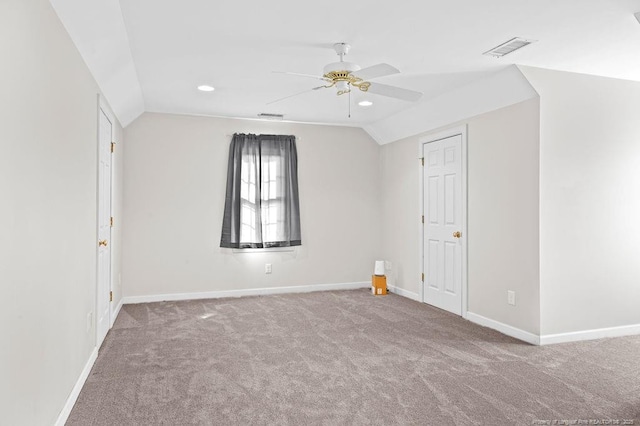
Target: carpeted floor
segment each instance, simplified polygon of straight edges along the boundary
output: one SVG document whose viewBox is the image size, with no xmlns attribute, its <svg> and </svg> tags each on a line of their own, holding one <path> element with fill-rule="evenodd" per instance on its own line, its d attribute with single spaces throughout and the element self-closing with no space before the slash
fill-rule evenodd
<svg viewBox="0 0 640 426">
<path fill-rule="evenodd" d="M 640 425 L 640 336 L 535 347 L 471 323 L 447 312 L 394 295 L 373 297 L 367 290 L 356 290 L 224 299 L 125 305 L 103 345 L 95 365 L 66 424 L 71 425 L 243 425 L 253 424 L 308 425 L 376 424 L 393 425 L 501 425 L 562 424 L 608 424 L 594 421 L 610 420 Z"/>
</svg>

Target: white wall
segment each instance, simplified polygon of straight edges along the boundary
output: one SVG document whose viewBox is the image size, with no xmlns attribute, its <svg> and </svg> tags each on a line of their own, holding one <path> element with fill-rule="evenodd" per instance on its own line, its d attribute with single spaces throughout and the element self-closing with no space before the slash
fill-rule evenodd
<svg viewBox="0 0 640 426">
<path fill-rule="evenodd" d="M 541 110 L 541 183 L 540 187 L 541 257 L 541 331 L 544 335 L 640 324 L 640 263 L 637 258 L 640 251 L 640 154 L 640 83 L 578 74 L 523 67 L 522 71 L 540 94 Z"/>
<path fill-rule="evenodd" d="M 137 296 L 202 292 L 288 286 L 370 281 L 375 259 L 381 254 L 379 230 L 379 146 L 361 129 L 353 128 L 145 113 L 125 129 L 125 196 L 124 264 L 123 275 L 125 296 Z M 225 195 L 228 152 L 231 136 L 234 132 L 292 134 L 298 136 L 299 180 L 302 238 L 302 246 L 292 253 L 237 253 L 219 247 Z M 273 272 L 269 275 L 264 273 L 264 263 L 273 263 Z"/>
<path fill-rule="evenodd" d="M 55 422 L 95 345 L 94 327 L 87 331 L 87 313 L 95 311 L 96 251 L 97 120 L 98 88 L 47 0 L 5 0 L 0 3 L 0 112 L 0 204 L 0 283 L 4 302 L 0 314 L 0 425 L 49 425 Z"/>
<path fill-rule="evenodd" d="M 382 200 L 381 207 L 383 240 L 383 257 L 386 261 L 391 262 L 391 270 L 386 271 L 388 286 L 398 287 L 411 293 L 412 297 L 419 298 L 419 286 L 421 269 L 418 256 L 420 237 L 420 217 L 422 213 L 419 204 L 419 195 L 420 173 L 418 156 L 418 136 L 381 146 L 381 190 Z"/>
<path fill-rule="evenodd" d="M 463 123 L 468 125 L 468 267 L 469 311 L 534 334 L 539 332 L 539 299 L 538 193 L 539 106 L 537 98 L 520 103 L 472 118 Z M 381 146 L 383 213 L 382 219 L 384 258 L 393 263 L 392 284 L 415 294 L 420 292 L 420 260 L 418 256 L 421 226 L 418 219 L 422 213 L 419 204 L 419 181 L 418 142 L 426 133 Z M 507 305 L 507 289 L 516 291 L 517 305 Z M 453 128 L 462 123 L 454 123 Z"/>
</svg>

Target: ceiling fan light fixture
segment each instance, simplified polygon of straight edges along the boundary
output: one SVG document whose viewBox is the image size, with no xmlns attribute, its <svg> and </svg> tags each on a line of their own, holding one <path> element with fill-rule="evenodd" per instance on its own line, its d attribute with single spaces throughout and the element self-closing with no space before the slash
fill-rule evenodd
<svg viewBox="0 0 640 426">
<path fill-rule="evenodd" d="M 200 91 L 205 92 L 212 92 L 216 89 L 212 86 L 208 85 L 200 85 L 196 88 Z"/>
<path fill-rule="evenodd" d="M 365 107 L 369 107 L 370 106 L 374 103 L 368 100 L 363 100 L 358 103 L 359 106 Z"/>
<path fill-rule="evenodd" d="M 350 90 L 349 85 L 347 81 L 337 81 L 335 84 L 335 86 L 339 92 L 347 92 Z"/>
</svg>

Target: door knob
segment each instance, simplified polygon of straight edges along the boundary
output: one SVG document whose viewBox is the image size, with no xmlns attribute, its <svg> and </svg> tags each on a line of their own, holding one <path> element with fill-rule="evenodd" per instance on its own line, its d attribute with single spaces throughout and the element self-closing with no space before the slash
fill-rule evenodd
<svg viewBox="0 0 640 426">
<path fill-rule="evenodd" d="M 457 238 L 461 238 L 461 232 L 459 231 L 457 231 L 453 233 L 453 237 Z"/>
<path fill-rule="evenodd" d="M 107 240 L 106 239 L 104 240 L 99 240 L 98 245 L 101 246 L 105 246 L 106 248 L 107 244 Z"/>
</svg>

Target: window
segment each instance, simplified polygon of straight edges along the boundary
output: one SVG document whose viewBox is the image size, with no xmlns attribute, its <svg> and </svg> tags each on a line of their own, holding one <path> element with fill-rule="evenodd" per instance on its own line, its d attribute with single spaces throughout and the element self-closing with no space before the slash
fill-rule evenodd
<svg viewBox="0 0 640 426">
<path fill-rule="evenodd" d="M 294 136 L 238 134 L 233 134 L 229 155 L 225 206 L 221 242 L 221 247 L 234 248 L 260 248 L 296 246 L 301 244 L 297 172 L 297 152 Z"/>
</svg>

